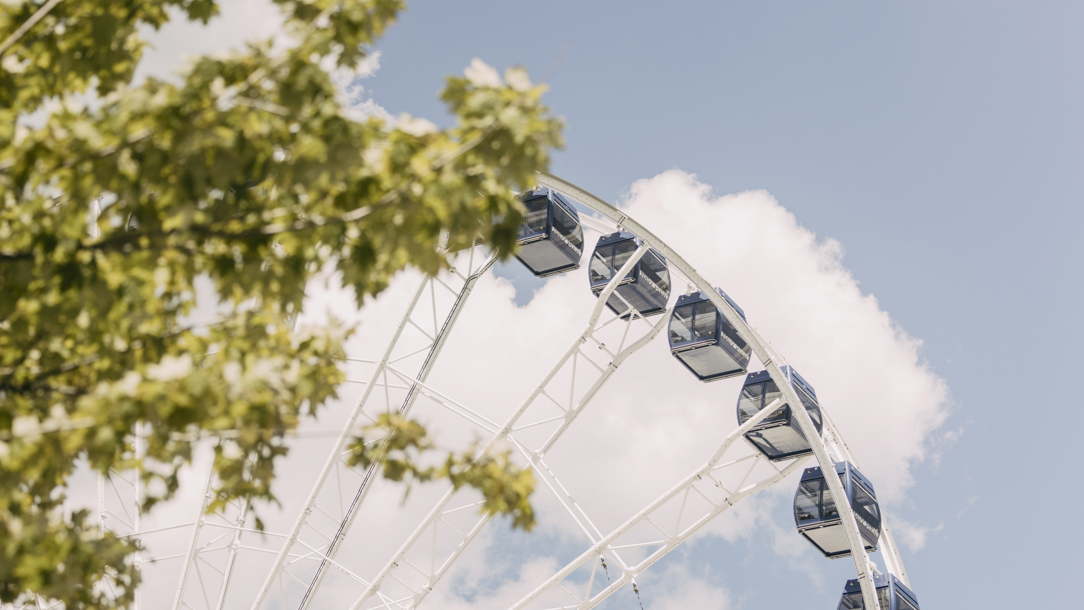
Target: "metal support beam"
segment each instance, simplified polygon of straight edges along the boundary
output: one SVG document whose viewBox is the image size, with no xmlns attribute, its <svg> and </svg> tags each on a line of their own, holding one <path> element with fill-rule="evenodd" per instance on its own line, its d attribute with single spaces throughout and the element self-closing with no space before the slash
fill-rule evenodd
<svg viewBox="0 0 1084 610">
<path fill-rule="evenodd" d="M 195 556 L 202 522 L 208 506 L 210 502 L 212 485 L 215 478 L 214 462 L 216 457 L 212 454 L 211 463 L 200 500 L 199 510 L 196 515 L 196 520 L 193 525 L 183 566 L 180 574 L 177 588 L 172 606 L 172 610 L 178 610 L 181 604 L 185 587 L 191 567 L 195 561 Z"/>
<path fill-rule="evenodd" d="M 420 390 L 435 365 L 436 361 L 478 280 L 487 272 L 496 261 L 497 256 L 494 252 L 482 267 L 468 277 L 439 333 L 435 339 L 417 376 L 398 411 L 399 415 L 406 416 L 419 395 Z M 325 556 L 312 579 L 297 610 L 308 609 L 316 591 L 325 576 L 329 560 L 334 558 L 346 533 L 353 523 L 368 492 L 372 488 L 371 481 L 379 466 L 379 462 L 374 462 L 368 469 L 346 513 L 328 546 Z M 378 455 L 383 456 L 390 440 L 386 438 L 383 442 Z"/>
<path fill-rule="evenodd" d="M 600 293 L 583 332 L 577 337 L 556 364 L 477 454 L 484 455 L 497 444 L 509 439 L 514 447 L 524 447 L 513 437 L 517 424 L 530 407 L 544 394 L 547 386 L 570 362 L 574 365 L 576 356 L 581 353 L 581 345 L 590 340 L 598 341 L 594 337 L 607 301 L 621 281 L 648 250 L 647 245 L 642 245 L 631 256 Z M 665 314 L 645 335 L 627 347 L 621 346 L 609 365 L 598 370 L 598 377 L 580 400 L 574 405 L 570 404 L 559 424 L 537 450 L 521 449 L 539 458 L 549 450 L 595 396 L 624 360 L 656 336 L 670 317 Z M 405 561 L 406 555 L 432 527 L 435 536 L 437 526 L 450 511 L 446 510 L 456 492 L 450 488 L 431 510 L 400 548 L 372 580 L 370 584 L 351 606 L 352 610 L 358 610 L 367 600 L 380 591 L 381 586 Z M 401 581 L 397 581 L 411 591 L 411 597 L 399 607 L 412 608 L 421 603 L 436 584 L 489 521 L 489 515 L 483 515 L 467 533 L 460 532 L 461 540 L 448 557 L 438 564 L 434 556 L 431 564 L 440 566 L 426 575 L 426 583 L 419 588 L 411 588 Z M 637 321 L 639 315 L 634 311 L 626 323 L 631 326 Z M 529 465 L 535 467 L 535 461 L 529 458 Z"/>
<path fill-rule="evenodd" d="M 354 435 L 357 422 L 375 389 L 383 388 L 387 399 L 388 384 L 387 377 L 390 364 L 396 360 L 396 349 L 405 330 L 411 325 L 429 339 L 428 352 L 417 380 L 422 382 L 432 369 L 472 290 L 478 280 L 496 261 L 495 253 L 476 270 L 470 270 L 443 325 L 437 328 L 436 293 L 438 286 L 450 290 L 446 284 L 433 277 L 426 278 L 419 287 L 368 381 L 362 395 L 344 424 L 341 432 L 291 528 L 285 535 L 285 540 L 250 608 L 257 610 L 261 607 L 273 585 L 287 567 L 290 553 L 295 544 L 302 544 L 311 550 L 307 556 L 313 556 L 313 549 L 318 549 L 312 559 L 319 558 L 320 563 L 306 588 L 300 607 L 307 607 L 329 566 L 335 563 L 333 559 L 346 532 L 352 523 L 370 487 L 373 469 L 366 473 L 332 536 L 322 538 L 320 542 L 306 543 L 301 539 L 302 531 L 309 523 L 310 516 L 318 506 L 317 501 L 329 477 L 340 465 L 346 445 Z M 411 318 L 428 287 L 433 308 L 433 328 L 432 335 L 423 330 L 423 323 L 416 322 Z M 404 415 L 418 396 L 418 384 L 413 384 L 399 410 Z M 472 249 L 470 261 L 474 263 L 474 253 Z"/>
<path fill-rule="evenodd" d="M 736 460 L 719 467 L 720 461 L 736 441 L 758 424 L 783 403 L 778 399 L 724 438 L 721 444 L 706 462 L 642 509 L 627 521 L 591 546 L 575 559 L 512 606 L 509 610 L 521 610 L 550 590 L 559 587 L 561 582 L 586 564 L 603 556 L 613 558 L 617 549 L 645 545 L 641 544 L 620 545 L 616 543 L 637 526 L 646 523 L 654 524 L 650 517 L 676 498 L 688 494 L 706 481 L 722 487 L 721 483 L 712 475 L 714 471 L 741 463 L 749 459 Z M 675 548 L 712 519 L 727 510 L 743 498 L 776 483 L 800 466 L 802 460 L 795 460 L 782 470 L 755 484 L 743 485 L 760 459 L 758 454 L 738 489 L 730 490 L 722 501 L 710 502 L 711 508 L 685 528 L 680 530 L 682 511 L 675 532 L 664 539 L 645 546 L 662 545 L 635 566 L 621 567 L 622 576 L 593 596 L 589 590 L 584 599 L 578 599 L 575 608 L 581 609 L 594 607 Z"/>
</svg>

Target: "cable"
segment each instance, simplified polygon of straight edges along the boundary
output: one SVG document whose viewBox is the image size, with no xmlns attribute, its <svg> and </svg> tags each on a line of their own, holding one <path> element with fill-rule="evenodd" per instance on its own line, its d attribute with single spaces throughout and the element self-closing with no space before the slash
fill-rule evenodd
<svg viewBox="0 0 1084 610">
<path fill-rule="evenodd" d="M 601 563 L 606 575 L 608 583 L 608 587 L 613 585 L 612 583 L 604 557 L 600 557 Z M 616 595 L 616 589 L 611 596 L 617 609 L 620 610 Z"/>
<path fill-rule="evenodd" d="M 0 56 L 2 56 L 31 28 L 35 25 L 51 11 L 51 10 L 63 0 L 51 0 L 37 10 L 37 11 L 0 45 Z"/>
<path fill-rule="evenodd" d="M 633 590 L 636 595 L 641 610 L 644 610 L 643 604 L 635 580 L 632 580 L 632 586 Z"/>
</svg>

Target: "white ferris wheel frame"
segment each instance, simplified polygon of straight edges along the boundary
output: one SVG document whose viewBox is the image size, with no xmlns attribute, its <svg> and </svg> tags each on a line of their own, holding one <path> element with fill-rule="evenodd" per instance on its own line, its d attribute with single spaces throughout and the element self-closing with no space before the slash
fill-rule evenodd
<svg viewBox="0 0 1084 610">
<path fill-rule="evenodd" d="M 297 610 L 311 609 L 316 592 L 332 568 L 365 588 L 349 607 L 353 610 L 408 610 L 419 606 L 490 519 L 483 515 L 465 532 L 453 527 L 446 517 L 481 504 L 476 502 L 453 506 L 457 493 L 450 488 L 374 577 L 365 578 L 335 558 L 368 492 L 374 469 L 364 473 L 347 464 L 345 450 L 370 402 L 379 402 L 383 393 L 386 409 L 405 415 L 422 395 L 490 434 L 478 456 L 503 441 L 521 456 L 591 542 L 579 556 L 509 608 L 522 610 L 549 593 L 562 592 L 572 599 L 558 608 L 590 609 L 607 599 L 713 519 L 742 499 L 776 483 L 801 467 L 809 455 L 785 462 L 781 469 L 758 453 L 724 461 L 728 450 L 782 401 L 796 406 L 802 403 L 780 368 L 786 362 L 681 255 L 635 220 L 594 195 L 556 176 L 538 173 L 537 183 L 567 195 L 600 216 L 581 215 L 581 224 L 605 234 L 625 229 L 641 239 L 641 245 L 599 296 L 585 327 L 522 404 L 500 425 L 426 382 L 476 283 L 496 260 L 470 254 L 466 269 L 424 278 L 379 361 L 356 361 L 373 368 L 368 380 L 349 380 L 364 385 L 364 392 L 347 418 L 290 530 L 258 532 L 247 525 L 248 503 L 234 503 L 215 515 L 205 514 L 214 480 L 213 472 L 207 475 L 198 509 L 190 521 L 153 530 L 140 530 L 138 473 L 114 473 L 98 479 L 98 515 L 102 528 L 139 539 L 183 528 L 191 529 L 185 552 L 159 557 L 136 557 L 139 564 L 181 560 L 172 610 L 221 610 L 226 604 L 241 553 L 275 554 L 274 561 L 250 607 L 261 610 L 277 585 L 289 578 L 307 588 Z M 784 396 L 727 435 L 707 461 L 610 533 L 600 531 L 546 463 L 543 458 L 625 360 L 656 337 L 670 318 L 672 305 L 652 325 L 613 290 L 649 248 L 661 253 L 670 271 L 687 279 L 689 291 L 700 290 L 747 342 Z M 794 408 L 797 424 L 811 445 L 813 456 L 824 472 L 832 472 L 837 461 L 857 463 L 825 409 L 823 434 L 819 434 L 805 409 Z M 866 608 L 880 610 L 872 578 L 876 571 L 866 552 L 849 502 L 838 502 Z M 429 569 L 420 567 L 406 557 L 431 531 L 435 541 L 438 528 L 450 528 L 460 539 L 452 552 L 438 557 L 435 543 Z M 881 553 L 888 572 L 910 585 L 901 557 L 882 511 Z M 563 411 L 558 417 L 520 423 L 532 405 L 545 402 Z M 607 560 L 619 573 L 604 588 L 592 593 L 599 559 Z M 642 524 L 661 534 L 657 540 L 624 544 L 622 539 Z M 427 338 L 426 346 L 404 352 L 399 338 L 411 327 Z M 517 437 L 522 430 L 550 426 L 545 442 L 536 447 Z M 604 306 L 612 295 L 625 302 L 627 320 L 616 315 L 603 321 Z M 550 386 L 557 375 L 571 371 L 572 384 L 566 401 Z M 401 371 L 396 362 L 425 352 L 424 363 L 416 375 Z M 597 336 L 606 327 L 625 325 L 616 350 Z M 659 523 L 660 509 L 679 501 L 680 509 L 674 526 Z M 267 535 L 283 542 L 277 550 L 252 545 L 244 536 Z M 728 468 L 745 472 L 738 485 L 728 489 L 717 475 Z M 583 585 L 567 579 L 593 562 L 584 595 L 571 591 Z M 834 498 L 847 498 L 838 477 L 824 477 Z M 455 296 L 439 323 L 437 293 Z M 297 564 L 317 565 L 314 575 L 301 579 L 291 570 Z M 640 562 L 625 561 L 624 549 L 651 550 Z M 406 398 L 393 407 L 387 395 L 390 387 L 406 392 Z M 759 462 L 770 466 L 770 474 L 756 481 L 750 478 Z M 342 495 L 343 476 L 356 481 L 352 494 Z M 427 295 L 432 306 L 431 316 L 423 316 L 418 307 Z M 326 500 L 330 486 L 338 486 L 338 503 Z M 700 512 L 687 506 L 690 496 L 702 499 Z M 143 445 L 138 431 L 130 440 L 137 454 Z M 591 375 L 576 374 L 580 363 L 587 363 Z M 121 508 L 107 508 L 109 492 Z M 575 385 L 588 388 L 575 399 Z M 48 607 L 38 599 L 34 608 Z"/>
</svg>

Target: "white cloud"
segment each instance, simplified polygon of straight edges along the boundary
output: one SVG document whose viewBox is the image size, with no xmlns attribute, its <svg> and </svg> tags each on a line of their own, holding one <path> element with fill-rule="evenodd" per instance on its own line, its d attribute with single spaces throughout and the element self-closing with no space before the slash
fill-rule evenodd
<svg viewBox="0 0 1084 610">
<path fill-rule="evenodd" d="M 170 355 L 164 356 L 160 363 L 147 368 L 147 377 L 154 380 L 163 381 L 167 381 L 188 375 L 192 368 L 192 358 L 190 354 L 186 354 L 181 357 L 174 357 Z"/>
<path fill-rule="evenodd" d="M 436 132 L 438 128 L 430 121 L 423 118 L 416 118 L 406 114 L 401 114 L 398 119 L 396 124 L 397 128 L 411 135 L 419 137 Z"/>
<path fill-rule="evenodd" d="M 201 55 L 217 55 L 243 50 L 246 44 L 270 39 L 274 40 L 275 47 L 280 48 L 291 44 L 283 29 L 284 18 L 276 6 L 269 0 L 233 0 L 219 3 L 220 14 L 204 25 L 196 21 L 189 21 L 177 11 L 171 11 L 172 20 L 157 31 L 145 26 L 140 33 L 148 42 L 134 80 L 138 84 L 149 76 L 176 81 L 178 72 L 184 69 L 189 62 Z M 367 95 L 360 81 L 374 75 L 380 67 L 381 53 L 377 51 L 370 53 L 354 71 L 334 67 L 332 57 L 327 58 L 324 66 L 339 89 L 339 99 L 351 119 L 362 120 L 375 115 L 391 123 L 391 115 Z"/>
<path fill-rule="evenodd" d="M 704 276 L 718 283 L 743 307 L 750 321 L 812 385 L 856 456 L 864 473 L 874 481 L 879 497 L 890 502 L 902 499 L 902 492 L 912 485 L 910 466 L 928 457 L 930 434 L 941 425 L 947 415 L 949 398 L 946 383 L 931 370 L 921 354 L 921 341 L 905 333 L 878 304 L 876 297 L 862 293 L 856 280 L 842 264 L 843 247 L 833 239 L 819 240 L 766 192 L 759 191 L 716 197 L 696 177 L 675 170 L 632 185 L 626 210 L 671 245 Z"/>
<path fill-rule="evenodd" d="M 500 87 L 502 83 L 498 71 L 475 56 L 472 60 L 470 65 L 464 70 L 464 74 L 469 81 L 473 84 L 480 87 Z"/>
<path fill-rule="evenodd" d="M 346 110 L 346 116 L 354 120 L 362 121 L 372 117 L 383 119 L 387 124 L 391 125 L 395 123 L 394 119 L 387 111 L 368 95 L 362 81 L 376 74 L 380 66 L 381 55 L 380 51 L 374 51 L 363 60 L 356 70 L 348 70 L 344 68 L 335 68 L 328 71 L 339 92 L 339 101 Z"/>
<path fill-rule="evenodd" d="M 505 608 L 517 602 L 521 596 L 523 588 L 530 588 L 556 571 L 561 566 L 552 558 L 540 558 L 526 562 L 514 579 L 509 579 L 488 594 L 468 599 L 453 594 L 445 587 L 435 590 L 433 597 L 427 602 L 430 607 L 452 610 L 464 610 L 481 607 Z M 475 582 L 486 575 L 480 570 L 475 570 L 470 575 Z M 469 587 L 474 582 L 467 582 Z"/>
<path fill-rule="evenodd" d="M 196 21 L 189 21 L 179 12 L 171 10 L 171 20 L 158 31 L 145 27 L 141 29 L 141 35 L 149 42 L 137 71 L 135 82 L 140 82 L 147 76 L 170 80 L 194 58 L 203 55 L 214 55 L 243 49 L 246 43 L 272 38 L 281 33 L 284 21 L 280 12 L 270 0 L 232 0 L 218 3 L 220 14 L 204 25 Z"/>
<path fill-rule="evenodd" d="M 911 552 L 916 552 L 924 548 L 929 534 L 939 532 L 944 528 L 944 523 L 939 523 L 936 527 L 923 526 L 906 520 L 896 516 L 893 516 L 891 523 L 892 528 L 899 542 L 907 547 Z"/>
<path fill-rule="evenodd" d="M 659 585 L 653 586 L 648 597 L 648 589 L 641 587 L 642 597 L 647 597 L 644 605 L 653 609 L 664 610 L 725 610 L 734 607 L 729 591 L 710 582 L 705 577 L 690 573 L 686 565 L 674 565 L 654 579 Z"/>
</svg>

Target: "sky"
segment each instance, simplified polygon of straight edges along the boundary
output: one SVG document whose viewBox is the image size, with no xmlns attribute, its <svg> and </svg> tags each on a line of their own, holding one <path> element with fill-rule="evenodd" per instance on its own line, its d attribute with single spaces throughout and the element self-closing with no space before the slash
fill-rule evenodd
<svg viewBox="0 0 1084 610">
<path fill-rule="evenodd" d="M 1073 385 L 1082 330 L 1073 305 L 1080 302 L 1084 129 L 1082 5 L 1068 2 L 915 2 L 893 7 L 854 2 L 802 3 L 466 2 L 412 2 L 345 97 L 362 113 L 410 114 L 446 127 L 451 119 L 436 96 L 445 75 L 460 73 L 476 57 L 500 69 L 520 64 L 552 87 L 545 100 L 566 122 L 566 148 L 555 155 L 552 172 L 625 209 L 741 304 L 752 324 L 812 383 L 876 488 L 898 537 L 912 584 L 924 607 L 1071 606 L 1082 529 L 1058 517 L 1084 501 L 1069 472 L 1082 420 L 1073 389 L 1057 391 L 1057 378 Z M 590 513 L 612 528 L 704 460 L 735 423 L 733 412 L 740 381 L 700 384 L 677 364 L 659 339 L 628 361 L 554 451 L 553 468 Z M 790 504 L 797 481 L 789 480 L 745 502 L 654 567 L 639 583 L 645 608 L 833 607 L 854 563 L 825 560 L 794 532 Z M 525 394 L 582 327 L 593 303 L 581 270 L 540 283 L 510 262 L 482 280 L 432 382 L 495 415 Z M 505 607 L 577 554 L 584 543 L 544 489 L 539 491 L 540 528 L 528 536 L 493 522 L 430 601 L 433 607 Z M 155 35 L 142 74 L 168 75 L 187 53 L 211 52 L 248 37 L 274 35 L 279 19 L 263 0 L 233 2 L 210 28 L 171 26 Z M 406 273 L 360 314 L 342 306 L 353 299 L 328 290 L 301 320 L 319 321 L 326 303 L 363 325 L 358 353 L 379 345 L 381 329 L 396 321 L 417 277 Z M 357 533 L 367 544 L 394 549 L 396 536 L 432 503 L 434 490 L 416 489 L 403 504 L 400 489 L 382 486 L 370 499 L 377 530 Z M 304 491 L 316 451 L 297 450 L 279 486 L 287 497 Z M 439 434 L 445 419 L 422 410 Z M 352 558 L 368 569 L 376 551 Z"/>
</svg>

